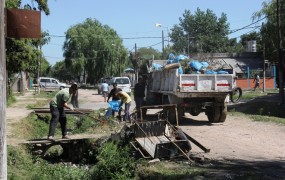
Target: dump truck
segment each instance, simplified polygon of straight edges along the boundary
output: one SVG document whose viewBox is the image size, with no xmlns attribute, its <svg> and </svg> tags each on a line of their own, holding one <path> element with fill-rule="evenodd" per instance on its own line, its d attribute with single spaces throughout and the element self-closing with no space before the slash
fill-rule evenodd
<svg viewBox="0 0 285 180">
<path fill-rule="evenodd" d="M 198 116 L 202 111 L 206 114 L 209 122 L 214 123 L 225 122 L 227 115 L 227 104 L 225 101 L 228 95 L 235 91 L 236 85 L 235 79 L 235 74 L 180 74 L 178 68 L 179 66 L 172 65 L 169 67 L 165 67 L 161 69 L 150 72 L 148 80 L 146 102 L 148 104 L 176 104 L 179 118 L 183 116 L 187 112 L 194 116 Z M 175 112 L 168 111 L 168 120 L 172 123 L 176 122 Z M 151 63 L 155 62 L 153 59 Z"/>
</svg>

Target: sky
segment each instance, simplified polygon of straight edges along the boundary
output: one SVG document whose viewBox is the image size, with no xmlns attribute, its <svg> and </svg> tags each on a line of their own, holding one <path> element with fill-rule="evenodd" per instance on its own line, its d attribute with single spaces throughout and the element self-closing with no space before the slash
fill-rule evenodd
<svg viewBox="0 0 285 180">
<path fill-rule="evenodd" d="M 101 24 L 106 25 L 114 29 L 123 40 L 123 44 L 128 51 L 134 51 L 135 43 L 137 48 L 144 47 L 152 47 L 160 51 L 162 50 L 161 38 L 163 30 L 165 36 L 175 24 L 179 24 L 179 18 L 182 17 L 185 10 L 189 10 L 194 14 L 199 7 L 203 12 L 209 9 L 213 11 L 219 19 L 223 12 L 227 15 L 228 21 L 231 30 L 238 29 L 248 25 L 252 23 L 252 18 L 253 13 L 261 9 L 263 0 L 178 0 L 174 1 L 166 0 L 79 0 L 48 0 L 48 5 L 50 9 L 49 17 L 42 13 L 41 18 L 41 27 L 42 31 L 47 31 L 51 36 L 51 41 L 42 47 L 43 53 L 48 62 L 52 65 L 64 59 L 62 47 L 65 37 L 55 37 L 58 36 L 65 36 L 65 32 L 72 26 L 83 22 L 88 18 L 97 19 Z M 246 29 L 229 35 L 230 38 L 238 37 L 243 34 L 248 33 L 252 29 Z M 32 4 L 33 0 L 22 0 L 22 4 Z M 162 24 L 162 27 L 155 27 L 156 23 Z M 148 37 L 157 37 L 155 38 L 146 38 Z M 168 44 L 166 40 L 165 46 Z M 36 3 L 33 4 L 37 7 Z M 260 23 L 256 25 L 262 25 Z"/>
</svg>

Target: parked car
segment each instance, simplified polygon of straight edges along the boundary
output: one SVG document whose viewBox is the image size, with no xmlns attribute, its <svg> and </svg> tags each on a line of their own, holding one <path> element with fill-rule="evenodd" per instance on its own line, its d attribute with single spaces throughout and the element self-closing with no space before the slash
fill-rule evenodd
<svg viewBox="0 0 285 180">
<path fill-rule="evenodd" d="M 102 78 L 98 81 L 97 86 L 98 90 L 98 94 L 99 94 L 103 93 L 101 91 L 101 86 L 104 81 L 107 81 L 105 82 L 109 85 L 111 85 L 110 81 L 111 83 L 111 77 L 105 77 L 107 78 Z"/>
<path fill-rule="evenodd" d="M 121 90 L 129 94 L 130 96 L 131 94 L 131 82 L 129 78 L 127 77 L 113 77 L 111 80 L 111 82 L 109 86 L 109 90 L 110 92 L 113 87 L 113 85 L 112 87 L 113 83 L 117 83 L 117 87 L 121 89 L 123 89 Z"/>
<path fill-rule="evenodd" d="M 60 81 L 54 78 L 46 77 L 40 77 L 38 81 L 41 88 L 52 89 L 62 89 L 67 87 L 66 83 L 58 82 Z"/>
</svg>

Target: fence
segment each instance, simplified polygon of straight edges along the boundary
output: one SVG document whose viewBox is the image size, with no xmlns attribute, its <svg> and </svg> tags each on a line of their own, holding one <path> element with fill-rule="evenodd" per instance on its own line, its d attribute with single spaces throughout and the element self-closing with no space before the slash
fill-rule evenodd
<svg viewBox="0 0 285 180">
<path fill-rule="evenodd" d="M 267 68 L 264 74 L 265 74 L 265 78 L 263 78 L 263 70 L 257 69 L 259 70 L 251 70 L 249 66 L 247 69 L 247 72 L 244 73 L 241 78 L 238 78 L 236 83 L 238 87 L 242 88 L 240 89 L 248 90 L 253 89 L 255 85 L 254 78 L 255 74 L 258 74 L 260 77 L 260 87 L 262 90 L 264 86 L 265 89 L 273 89 L 277 88 L 277 81 L 276 66 L 272 66 L 269 68 Z M 264 83 L 265 81 L 265 85 Z"/>
</svg>

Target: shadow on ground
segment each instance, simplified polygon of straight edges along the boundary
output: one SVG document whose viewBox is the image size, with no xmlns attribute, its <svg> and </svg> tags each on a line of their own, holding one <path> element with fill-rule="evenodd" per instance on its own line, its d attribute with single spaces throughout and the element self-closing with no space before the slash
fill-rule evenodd
<svg viewBox="0 0 285 180">
<path fill-rule="evenodd" d="M 225 159 L 227 160 L 219 161 L 211 161 L 200 166 L 203 168 L 205 167 L 207 172 L 206 175 L 208 177 L 213 177 L 210 179 L 261 179 L 259 180 L 267 179 L 265 180 L 270 179 L 279 180 L 284 179 L 285 175 L 285 161 L 280 160 L 272 161 L 249 161 L 239 160 Z"/>
<path fill-rule="evenodd" d="M 285 112 L 284 114 L 285 107 L 280 105 L 280 98 L 278 94 L 273 94 L 275 95 L 269 95 L 257 97 L 249 101 L 235 104 L 228 105 L 228 111 L 241 112 L 245 114 L 256 115 L 275 116 L 273 117 L 285 118 Z"/>
</svg>

